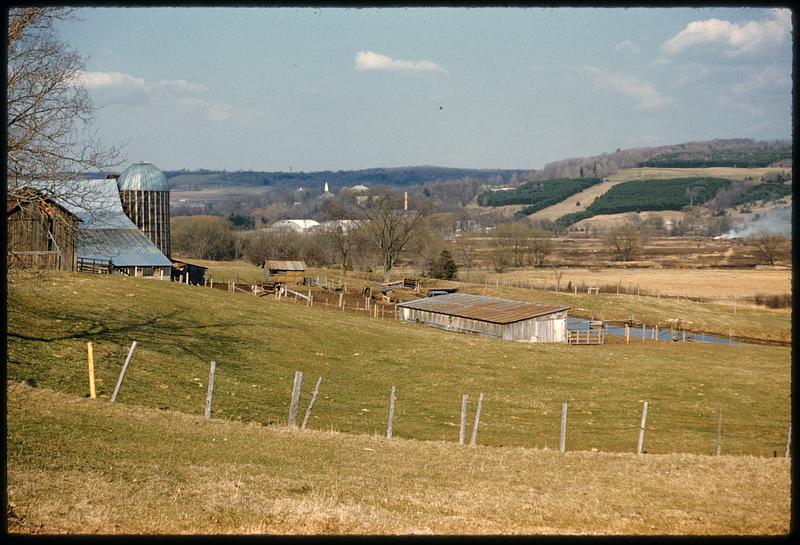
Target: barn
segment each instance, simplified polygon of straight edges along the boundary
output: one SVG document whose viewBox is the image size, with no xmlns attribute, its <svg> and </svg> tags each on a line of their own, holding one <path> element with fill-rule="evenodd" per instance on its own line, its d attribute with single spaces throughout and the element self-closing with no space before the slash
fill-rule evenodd
<svg viewBox="0 0 800 545">
<path fill-rule="evenodd" d="M 422 298 L 397 305 L 398 318 L 402 321 L 418 323 L 451 331 L 470 333 L 507 340 L 542 343 L 566 343 L 566 323 L 568 307 L 558 306 L 546 306 L 523 302 L 457 292 L 431 297 Z"/>
<path fill-rule="evenodd" d="M 53 199 L 32 188 L 24 188 L 9 195 L 7 201 L 7 245 L 8 267 L 15 268 L 47 269 L 71 271 L 75 269 L 75 256 L 76 240 L 79 218 Z"/>
<path fill-rule="evenodd" d="M 300 285 L 304 284 L 306 267 L 304 261 L 289 261 L 267 260 L 261 265 L 264 270 L 264 284 L 295 284 Z"/>
</svg>

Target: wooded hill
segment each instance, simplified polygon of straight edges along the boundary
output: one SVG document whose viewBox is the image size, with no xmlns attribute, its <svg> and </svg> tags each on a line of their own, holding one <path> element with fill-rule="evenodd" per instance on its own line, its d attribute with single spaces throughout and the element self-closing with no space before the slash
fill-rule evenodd
<svg viewBox="0 0 800 545">
<path fill-rule="evenodd" d="M 402 187 L 426 183 L 444 182 L 464 178 L 473 178 L 486 183 L 501 185 L 507 183 L 516 175 L 526 174 L 531 171 L 500 169 L 466 169 L 429 166 L 420 167 L 380 168 L 346 171 L 291 172 L 241 171 L 182 170 L 164 172 L 171 189 L 180 189 L 187 190 L 223 186 L 269 186 L 279 188 L 289 187 L 293 188 L 310 186 L 322 188 L 325 182 L 328 182 L 330 190 L 334 192 L 342 188 L 362 184 L 372 187 L 377 186 Z"/>
<path fill-rule="evenodd" d="M 702 204 L 710 200 L 722 189 L 728 188 L 731 184 L 730 180 L 714 178 L 677 178 L 658 180 L 635 180 L 616 185 L 598 198 L 583 211 L 563 216 L 557 220 L 559 224 L 568 225 L 595 215 L 631 212 L 669 210 L 680 210 L 685 206 Z"/>
</svg>

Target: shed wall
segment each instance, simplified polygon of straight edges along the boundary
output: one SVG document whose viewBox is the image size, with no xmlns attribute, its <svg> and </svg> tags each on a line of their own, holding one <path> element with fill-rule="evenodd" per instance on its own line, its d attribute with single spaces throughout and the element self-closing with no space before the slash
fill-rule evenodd
<svg viewBox="0 0 800 545">
<path fill-rule="evenodd" d="M 7 239 L 8 265 L 12 267 L 23 267 L 37 269 L 49 269 L 71 271 L 75 270 L 75 241 L 78 220 L 57 207 L 44 205 L 40 203 L 31 203 L 14 210 L 7 218 Z"/>
<path fill-rule="evenodd" d="M 476 333 L 480 335 L 508 340 L 549 343 L 560 343 L 565 342 L 566 321 L 566 311 L 506 324 L 500 324 L 410 308 L 399 307 L 399 318 L 403 321 L 420 323 L 450 331 Z"/>
</svg>

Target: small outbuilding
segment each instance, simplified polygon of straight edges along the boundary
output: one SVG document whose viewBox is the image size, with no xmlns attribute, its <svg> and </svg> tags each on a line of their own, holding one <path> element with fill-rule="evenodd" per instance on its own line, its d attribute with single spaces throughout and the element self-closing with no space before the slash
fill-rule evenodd
<svg viewBox="0 0 800 545">
<path fill-rule="evenodd" d="M 171 280 L 196 285 L 204 285 L 205 281 L 205 274 L 208 268 L 198 265 L 175 259 L 171 259 L 172 263 L 171 274 Z"/>
<path fill-rule="evenodd" d="M 568 307 L 547 305 L 541 305 L 492 297 L 455 292 L 408 301 L 397 305 L 398 317 L 401 321 L 419 323 L 451 331 L 477 334 L 507 340 L 541 343 L 566 343 L 566 323 Z"/>
<path fill-rule="evenodd" d="M 289 261 L 267 260 L 261 265 L 264 270 L 264 284 L 288 284 L 303 285 L 305 281 L 305 274 L 306 266 L 304 261 Z"/>
</svg>

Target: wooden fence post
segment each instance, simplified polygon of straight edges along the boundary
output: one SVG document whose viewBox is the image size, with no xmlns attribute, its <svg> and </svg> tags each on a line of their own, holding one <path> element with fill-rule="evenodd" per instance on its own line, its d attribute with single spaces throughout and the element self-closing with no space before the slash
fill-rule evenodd
<svg viewBox="0 0 800 545">
<path fill-rule="evenodd" d="M 211 410 L 213 390 L 214 384 L 215 370 L 216 364 L 214 360 L 212 360 L 210 366 L 210 371 L 208 387 L 207 395 L 205 405 L 205 418 L 210 419 L 211 417 Z"/>
<path fill-rule="evenodd" d="M 721 406 L 718 411 L 717 428 L 717 441 L 716 456 L 720 456 L 721 450 L 721 423 L 722 419 L 721 414 Z"/>
<path fill-rule="evenodd" d="M 786 448 L 785 457 L 787 460 L 790 456 L 791 448 L 791 421 L 790 421 L 788 429 L 787 444 Z"/>
<path fill-rule="evenodd" d="M 630 333 L 629 326 L 627 323 L 625 326 L 625 338 L 626 344 L 629 344 L 629 339 Z"/>
<path fill-rule="evenodd" d="M 91 399 L 96 399 L 95 379 L 94 366 L 93 348 L 93 344 L 90 340 L 87 344 L 88 370 L 90 391 L 90 395 Z"/>
<path fill-rule="evenodd" d="M 214 289 L 213 288 L 214 282 L 213 277 L 210 280 L 210 288 Z"/>
<path fill-rule="evenodd" d="M 296 423 L 300 393 L 300 389 L 302 382 L 302 371 L 296 371 L 295 373 L 291 397 L 288 421 L 288 427 L 292 428 L 296 427 Z"/>
<path fill-rule="evenodd" d="M 645 400 L 643 406 L 641 421 L 637 446 L 637 454 L 641 454 L 642 452 L 644 434 L 646 423 L 648 407 L 648 402 L 649 401 Z"/>
<path fill-rule="evenodd" d="M 643 324 L 642 329 L 642 342 L 646 341 L 645 340 L 646 334 L 646 326 L 647 325 Z"/>
<path fill-rule="evenodd" d="M 484 396 L 483 392 L 480 392 L 476 413 L 473 429 L 470 442 L 470 446 L 475 446 L 476 442 L 478 429 L 481 410 L 483 398 Z"/>
<path fill-rule="evenodd" d="M 562 411 L 560 433 L 560 440 L 559 444 L 560 452 L 565 453 L 566 439 L 567 410 L 567 402 L 563 400 L 562 405 Z"/>
<path fill-rule="evenodd" d="M 466 427 L 466 415 L 468 400 L 468 394 L 462 394 L 462 400 L 461 417 L 459 435 L 459 444 L 462 445 L 464 444 L 465 435 Z"/>
<path fill-rule="evenodd" d="M 395 394 L 396 390 L 393 384 L 391 391 L 390 398 L 389 413 L 387 431 L 387 438 L 390 439 L 392 438 L 393 426 L 393 421 L 395 402 Z"/>
<path fill-rule="evenodd" d="M 305 414 L 304 419 L 301 426 L 301 430 L 304 430 L 310 417 L 312 409 L 318 394 L 320 385 L 323 377 L 319 377 L 312 395 L 309 405 Z"/>
<path fill-rule="evenodd" d="M 122 369 L 115 388 L 110 401 L 113 403 L 118 395 L 120 389 L 127 369 L 132 356 L 138 342 L 134 340 L 130 348 Z"/>
</svg>

